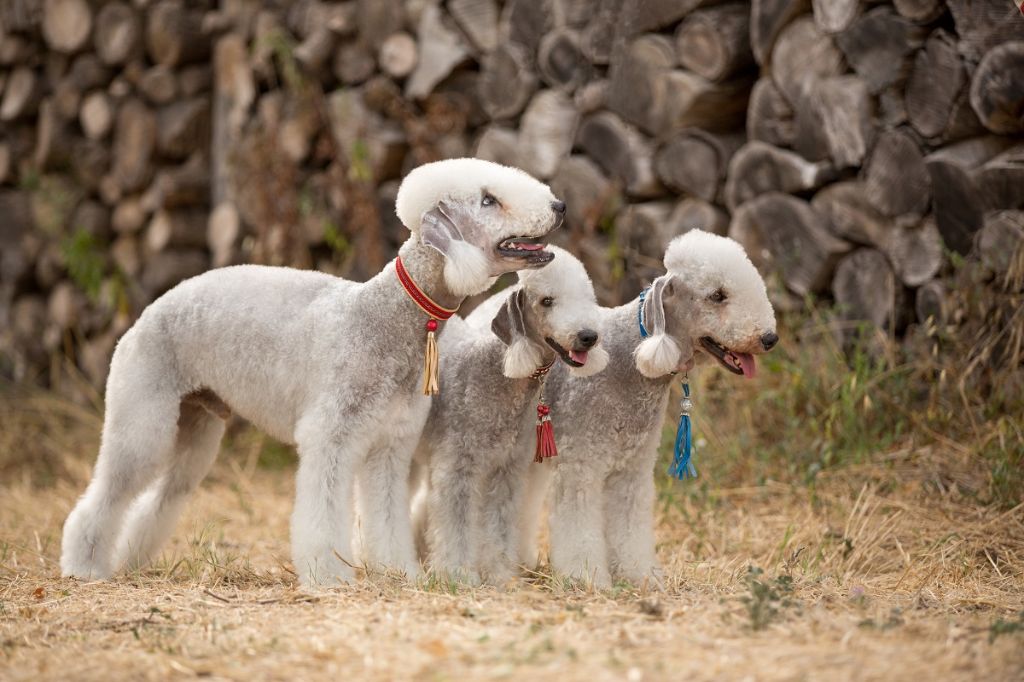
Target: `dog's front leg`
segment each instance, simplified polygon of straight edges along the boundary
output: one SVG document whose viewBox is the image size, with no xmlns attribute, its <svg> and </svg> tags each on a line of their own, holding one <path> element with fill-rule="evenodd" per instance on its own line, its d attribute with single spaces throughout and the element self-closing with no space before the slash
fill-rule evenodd
<svg viewBox="0 0 1024 682">
<path fill-rule="evenodd" d="M 604 502 L 606 535 L 611 571 L 616 578 L 622 578 L 640 585 L 646 579 L 653 580 L 661 589 L 663 574 L 655 552 L 654 517 L 655 484 L 651 472 L 654 463 L 645 458 L 644 462 L 612 474 L 606 481 Z"/>
<path fill-rule="evenodd" d="M 355 472 L 368 447 L 368 438 L 355 436 L 343 438 L 334 430 L 319 427 L 332 422 L 317 417 L 301 420 L 296 435 L 299 457 L 299 465 L 296 480 L 296 498 L 291 524 L 291 537 L 293 562 L 301 583 L 305 588 L 326 587 L 351 581 L 354 577 L 351 535 L 353 520 L 353 489 Z"/>
<path fill-rule="evenodd" d="M 611 588 L 611 581 L 608 569 L 603 517 L 603 478 L 582 464 L 562 462 L 556 472 L 550 517 L 550 556 L 552 567 L 556 572 L 588 583 L 599 589 Z"/>
<path fill-rule="evenodd" d="M 378 570 L 398 570 L 411 580 L 419 579 L 420 571 L 410 519 L 410 503 L 408 482 L 411 460 L 421 433 L 429 407 L 429 399 L 417 397 L 401 419 L 389 421 L 386 427 L 387 432 L 370 450 L 359 469 L 359 492 L 362 558 L 368 567 Z"/>
</svg>

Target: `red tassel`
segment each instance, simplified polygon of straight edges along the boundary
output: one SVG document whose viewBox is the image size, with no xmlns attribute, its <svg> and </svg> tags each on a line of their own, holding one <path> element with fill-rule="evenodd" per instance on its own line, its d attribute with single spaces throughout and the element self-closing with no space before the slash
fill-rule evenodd
<svg viewBox="0 0 1024 682">
<path fill-rule="evenodd" d="M 537 408 L 538 418 L 536 428 L 536 448 L 534 462 L 541 463 L 544 459 L 557 456 L 557 450 L 554 437 L 553 428 L 550 417 L 550 407 L 541 402 Z"/>
</svg>

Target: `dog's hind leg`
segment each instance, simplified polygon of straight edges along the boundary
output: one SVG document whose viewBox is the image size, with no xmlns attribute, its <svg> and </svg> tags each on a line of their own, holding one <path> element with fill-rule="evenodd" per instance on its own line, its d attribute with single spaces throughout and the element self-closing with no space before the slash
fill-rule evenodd
<svg viewBox="0 0 1024 682">
<path fill-rule="evenodd" d="M 216 457 L 225 428 L 225 421 L 211 412 L 209 407 L 201 401 L 191 400 L 187 397 L 181 404 L 174 458 L 168 470 L 131 505 L 128 514 L 128 519 L 119 539 L 117 555 L 120 564 L 132 569 L 142 567 L 150 563 L 170 536 L 187 501 L 208 472 Z"/>
<path fill-rule="evenodd" d="M 180 393 L 174 382 L 175 372 L 161 360 L 131 356 L 135 362 L 119 363 L 116 355 L 108 388 L 108 400 L 100 450 L 92 480 L 65 523 L 63 532 L 61 564 L 62 575 L 94 579 L 108 579 L 116 569 L 115 545 L 130 503 L 167 468 L 174 451 L 179 413 Z M 119 347 L 124 354 L 132 352 Z"/>
</svg>

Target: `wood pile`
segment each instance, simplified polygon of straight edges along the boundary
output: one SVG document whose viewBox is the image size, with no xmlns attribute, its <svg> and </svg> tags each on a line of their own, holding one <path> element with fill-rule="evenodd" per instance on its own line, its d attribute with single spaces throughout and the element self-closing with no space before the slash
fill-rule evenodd
<svg viewBox="0 0 1024 682">
<path fill-rule="evenodd" d="M 663 246 L 674 236 L 697 226 L 741 240 L 769 279 L 772 296 L 782 310 L 800 307 L 807 296 L 833 298 L 843 320 L 868 322 L 893 333 L 940 313 L 951 261 L 975 252 L 998 274 L 1024 231 L 1024 16 L 1007 0 L 644 0 L 299 0 L 287 4 L 238 0 L 11 0 L 0 12 L 0 374 L 61 387 L 76 373 L 101 386 L 115 341 L 146 304 L 179 281 L 209 268 L 247 261 L 318 268 L 359 279 L 376 272 L 406 236 L 392 209 L 399 179 L 413 166 L 441 158 L 474 155 L 520 166 L 548 182 L 569 205 L 568 227 L 559 238 L 584 259 L 606 304 L 630 298 L 659 271 Z"/>
</svg>

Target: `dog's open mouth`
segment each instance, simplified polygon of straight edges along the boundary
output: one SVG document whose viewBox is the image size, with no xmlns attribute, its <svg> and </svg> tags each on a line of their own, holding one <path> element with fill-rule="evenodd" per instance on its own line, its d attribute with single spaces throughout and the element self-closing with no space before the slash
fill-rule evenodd
<svg viewBox="0 0 1024 682">
<path fill-rule="evenodd" d="M 566 349 L 551 338 L 545 337 L 546 342 L 558 355 L 563 362 L 572 367 L 582 367 L 586 364 L 588 357 L 588 350 L 582 350 Z"/>
<path fill-rule="evenodd" d="M 752 354 L 733 351 L 718 343 L 710 337 L 705 336 L 700 339 L 701 344 L 705 350 L 716 358 L 724 368 L 735 374 L 744 376 L 752 379 L 756 374 L 756 360 Z"/>
<path fill-rule="evenodd" d="M 554 257 L 554 253 L 544 250 L 546 245 L 542 242 L 540 237 L 512 237 L 500 241 L 495 249 L 502 257 L 523 260 L 532 265 L 541 265 L 550 262 Z"/>
</svg>

